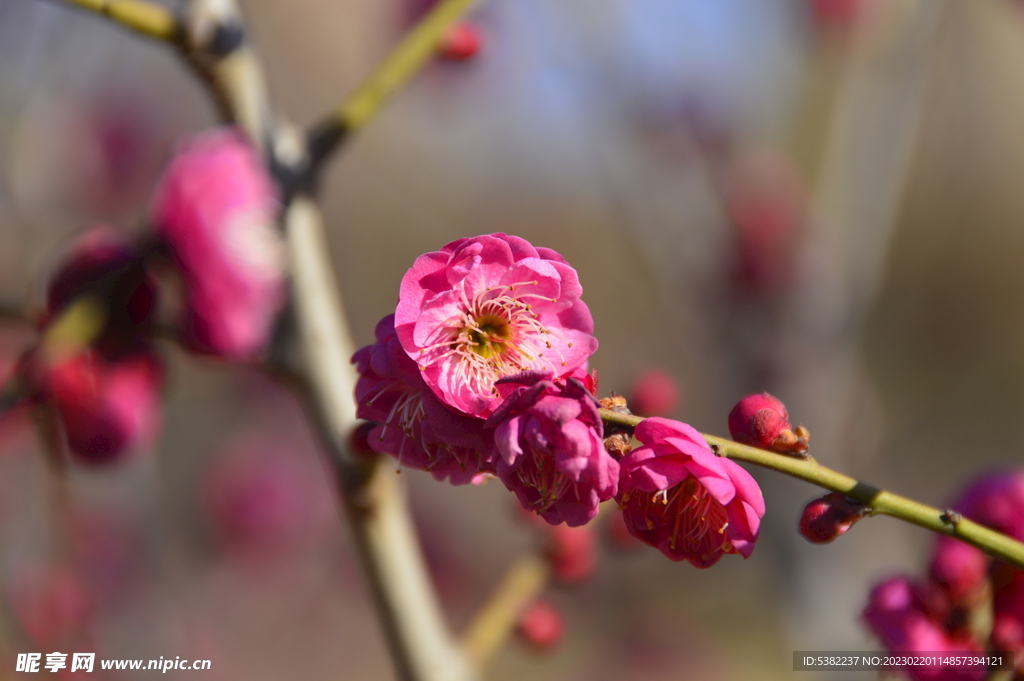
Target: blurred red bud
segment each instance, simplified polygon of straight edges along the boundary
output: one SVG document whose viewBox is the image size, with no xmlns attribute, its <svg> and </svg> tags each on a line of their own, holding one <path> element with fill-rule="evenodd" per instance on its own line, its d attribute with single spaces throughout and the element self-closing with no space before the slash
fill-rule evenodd
<svg viewBox="0 0 1024 681">
<path fill-rule="evenodd" d="M 478 54 L 481 48 L 483 40 L 482 32 L 474 25 L 464 20 L 451 26 L 442 37 L 438 47 L 438 56 L 446 61 L 459 62 L 468 61 Z"/>
<path fill-rule="evenodd" d="M 140 351 L 113 361 L 106 359 L 96 350 L 87 349 L 49 365 L 36 364 L 37 352 L 29 356 L 25 364 L 29 393 L 35 402 L 47 405 L 56 410 L 64 427 L 71 456 L 89 465 L 111 463 L 148 446 L 155 440 L 161 425 L 161 407 L 159 391 L 163 378 L 163 365 L 158 355 L 148 351 Z"/>
<path fill-rule="evenodd" d="M 552 604 L 544 600 L 537 600 L 521 615 L 517 627 L 517 631 L 524 641 L 538 650 L 546 650 L 552 648 L 561 641 L 564 631 L 564 620 L 559 610 Z"/>
<path fill-rule="evenodd" d="M 596 538 L 592 526 L 571 527 L 561 524 L 554 526 L 548 526 L 549 542 L 547 548 L 547 555 L 550 561 L 554 579 L 565 584 L 579 583 L 590 577 L 597 568 L 597 551 Z"/>
<path fill-rule="evenodd" d="M 659 370 L 649 370 L 641 375 L 634 384 L 628 404 L 633 413 L 643 416 L 670 416 L 676 409 L 679 398 L 679 392 L 675 380 L 668 374 Z"/>
</svg>

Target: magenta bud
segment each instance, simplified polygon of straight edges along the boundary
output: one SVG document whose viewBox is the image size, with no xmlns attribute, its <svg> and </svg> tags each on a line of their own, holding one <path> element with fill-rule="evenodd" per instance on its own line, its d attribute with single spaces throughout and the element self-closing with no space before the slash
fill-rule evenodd
<svg viewBox="0 0 1024 681">
<path fill-rule="evenodd" d="M 529 607 L 521 616 L 517 625 L 517 630 L 520 636 L 530 645 L 539 650 L 546 650 L 552 648 L 560 642 L 564 631 L 564 620 L 559 610 L 549 602 L 542 600 L 538 600 Z"/>
<path fill-rule="evenodd" d="M 730 434 L 736 442 L 771 449 L 775 441 L 786 431 L 791 429 L 788 412 L 784 404 L 777 398 L 766 392 L 747 396 L 740 400 L 729 414 L 728 423 Z"/>
<path fill-rule="evenodd" d="M 87 350 L 48 366 L 34 366 L 30 359 L 26 376 L 31 385 L 30 393 L 35 401 L 53 407 L 63 424 L 70 452 L 80 462 L 93 465 L 116 461 L 153 443 L 160 429 L 161 417 L 160 389 L 164 373 L 162 361 L 158 355 L 148 350 L 140 351 L 113 361 L 106 359 L 96 350 Z"/>
<path fill-rule="evenodd" d="M 596 536 L 591 526 L 571 527 L 564 525 L 549 526 L 550 540 L 547 549 L 547 554 L 552 570 L 552 574 L 555 580 L 567 584 L 578 583 L 590 577 L 596 569 L 597 561 Z"/>
<path fill-rule="evenodd" d="M 800 533 L 810 542 L 820 544 L 830 543 L 846 532 L 859 520 L 869 514 L 869 508 L 839 493 L 834 492 L 807 503 L 800 520 Z"/>
<path fill-rule="evenodd" d="M 679 401 L 679 391 L 677 385 L 670 375 L 662 371 L 656 370 L 651 370 L 642 374 L 635 382 L 629 402 L 629 406 L 634 413 L 643 416 L 670 416 L 675 410 Z"/>
<path fill-rule="evenodd" d="M 932 581 L 940 587 L 954 603 L 970 604 L 987 582 L 990 562 L 987 556 L 980 550 L 951 537 L 938 536 L 929 572 Z"/>
</svg>

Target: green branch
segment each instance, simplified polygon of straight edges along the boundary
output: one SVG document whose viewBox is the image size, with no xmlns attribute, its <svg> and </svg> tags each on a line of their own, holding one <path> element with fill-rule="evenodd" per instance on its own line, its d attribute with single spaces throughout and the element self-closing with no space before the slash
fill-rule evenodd
<svg viewBox="0 0 1024 681">
<path fill-rule="evenodd" d="M 812 459 L 804 459 L 741 444 L 727 439 L 705 434 L 704 438 L 721 456 L 774 470 L 846 496 L 869 507 L 873 514 L 888 515 L 936 532 L 957 538 L 1024 571 L 1024 544 L 972 521 L 949 516 L 947 512 L 867 484 L 823 466 Z M 601 409 L 601 416 L 606 423 L 635 428 L 644 418 Z"/>
<path fill-rule="evenodd" d="M 440 0 L 403 40 L 350 96 L 310 132 L 311 165 L 317 168 L 343 140 L 370 121 L 393 95 L 407 84 L 435 55 L 439 44 L 446 30 L 466 13 L 478 0 Z"/>
</svg>

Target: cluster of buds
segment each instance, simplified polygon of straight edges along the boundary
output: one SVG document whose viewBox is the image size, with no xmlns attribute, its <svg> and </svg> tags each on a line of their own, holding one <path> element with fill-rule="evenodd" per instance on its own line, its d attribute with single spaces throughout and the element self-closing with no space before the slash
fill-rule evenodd
<svg viewBox="0 0 1024 681">
<path fill-rule="evenodd" d="M 940 535 L 935 545 L 927 577 L 923 579 L 900 575 L 884 581 L 873 589 L 863 615 L 865 621 L 887 650 L 896 653 L 935 652 L 977 652 L 995 650 L 1013 653 L 1016 679 L 1024 675 L 1024 573 L 1004 563 L 992 560 L 979 550 L 950 537 Z M 1024 468 L 990 475 L 973 482 L 953 506 L 958 514 L 1019 540 L 1024 540 Z M 905 672 L 915 681 L 980 681 L 987 676 L 981 667 L 909 667 Z M 991 612 L 992 626 L 976 626 L 986 612 Z"/>
<path fill-rule="evenodd" d="M 234 129 L 216 129 L 188 141 L 179 148 L 157 186 L 150 213 L 155 234 L 138 239 L 105 225 L 84 232 L 48 279 L 40 341 L 23 355 L 18 374 L 28 400 L 56 415 L 72 456 L 90 465 L 118 460 L 151 444 L 159 430 L 161 416 L 159 392 L 164 378 L 163 362 L 152 340 L 161 296 L 151 271 L 156 251 L 170 255 L 184 283 L 184 305 L 175 330 L 185 346 L 194 351 L 233 360 L 256 358 L 269 341 L 274 317 L 284 304 L 285 278 L 280 238 L 274 227 L 278 204 L 273 182 L 245 137 Z"/>
<path fill-rule="evenodd" d="M 402 280 L 397 310 L 377 324 L 376 341 L 354 355 L 360 376 L 356 389 L 357 415 L 377 423 L 357 438 L 372 450 L 393 455 L 403 465 L 422 470 L 456 484 L 479 482 L 489 476 L 498 477 L 526 509 L 553 525 L 584 526 L 597 515 L 599 503 L 615 498 L 621 508 L 628 532 L 674 560 L 686 560 L 699 567 L 711 566 L 727 553 L 750 556 L 764 511 L 763 498 L 754 480 L 736 463 L 717 457 L 699 434 L 686 424 L 659 418 L 646 419 L 635 431 L 643 446 L 633 450 L 624 434 L 611 452 L 598 408 L 596 375 L 587 373 L 587 361 L 597 347 L 591 314 L 581 298 L 582 291 L 576 271 L 558 254 L 507 234 L 493 234 L 452 242 L 439 251 L 420 256 Z"/>
</svg>

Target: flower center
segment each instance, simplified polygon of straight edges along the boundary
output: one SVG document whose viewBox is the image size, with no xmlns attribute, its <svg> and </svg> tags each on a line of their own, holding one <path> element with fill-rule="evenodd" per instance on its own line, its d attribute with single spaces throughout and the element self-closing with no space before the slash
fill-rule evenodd
<svg viewBox="0 0 1024 681">
<path fill-rule="evenodd" d="M 503 353 L 506 344 L 512 337 L 512 329 L 508 320 L 495 315 L 485 315 L 475 319 L 475 325 L 468 328 L 469 350 L 485 359 L 489 359 Z"/>
<path fill-rule="evenodd" d="M 470 297 L 462 290 L 462 311 L 446 325 L 435 342 L 419 350 L 423 358 L 419 364 L 421 371 L 431 364 L 449 361 L 456 382 L 466 385 L 477 395 L 496 397 L 495 380 L 531 369 L 550 370 L 556 374 L 562 372 L 567 363 L 559 347 L 550 341 L 556 338 L 541 321 L 529 300 L 538 299 L 553 302 L 557 300 L 519 289 L 525 286 L 537 286 L 537 281 L 489 287 Z"/>
</svg>

